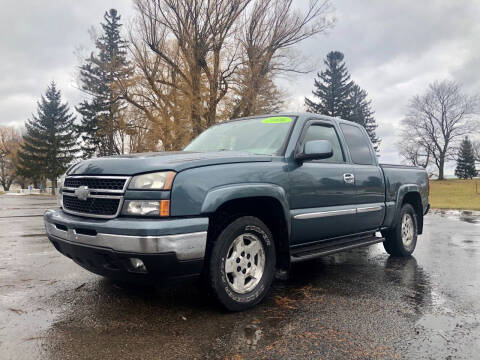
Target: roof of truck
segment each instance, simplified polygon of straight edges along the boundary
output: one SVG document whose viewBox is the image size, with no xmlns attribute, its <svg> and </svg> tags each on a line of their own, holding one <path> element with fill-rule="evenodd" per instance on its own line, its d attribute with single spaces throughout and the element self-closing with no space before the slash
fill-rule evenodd
<svg viewBox="0 0 480 360">
<path fill-rule="evenodd" d="M 325 115 L 306 112 L 277 112 L 279 113 L 260 114 L 251 116 L 232 119 L 225 121 L 226 122 L 242 120 L 267 117 L 296 117 L 303 120 L 309 119 L 313 117 L 319 119 L 323 119 L 338 122 L 345 122 L 351 124 L 353 123 L 347 120 L 342 119 L 338 117 L 334 117 Z"/>
</svg>

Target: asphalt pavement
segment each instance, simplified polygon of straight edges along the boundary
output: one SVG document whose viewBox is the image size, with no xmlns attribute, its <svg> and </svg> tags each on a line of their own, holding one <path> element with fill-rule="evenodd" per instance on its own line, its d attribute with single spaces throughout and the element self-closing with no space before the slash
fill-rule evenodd
<svg viewBox="0 0 480 360">
<path fill-rule="evenodd" d="M 288 280 L 276 281 L 269 296 L 257 308 L 241 313 L 227 313 L 218 307 L 195 280 L 185 281 L 154 287 L 120 285 L 84 270 L 56 251 L 45 236 L 42 216 L 45 209 L 57 206 L 53 197 L 2 195 L 0 199 L 0 359 L 303 359 L 472 359 L 480 357 L 480 216 L 469 212 L 437 211 L 425 217 L 424 235 L 419 238 L 414 256 L 403 259 L 391 258 L 385 253 L 381 244 L 342 253 L 295 265 Z"/>
</svg>

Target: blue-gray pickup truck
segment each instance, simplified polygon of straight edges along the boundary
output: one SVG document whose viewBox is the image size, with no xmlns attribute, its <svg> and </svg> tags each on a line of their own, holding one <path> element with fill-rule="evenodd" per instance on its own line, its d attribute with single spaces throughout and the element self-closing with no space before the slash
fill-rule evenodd
<svg viewBox="0 0 480 360">
<path fill-rule="evenodd" d="M 231 311 L 242 310 L 255 305 L 265 297 L 277 272 L 287 274 L 292 263 L 381 242 L 390 256 L 409 256 L 414 251 L 418 235 L 422 233 L 424 216 L 428 210 L 429 179 L 423 168 L 379 164 L 374 149 L 364 128 L 348 121 L 314 114 L 282 114 L 237 119 L 213 126 L 194 139 L 183 151 L 136 154 L 91 159 L 79 162 L 68 170 L 59 192 L 59 208 L 47 211 L 44 216 L 47 235 L 57 250 L 91 272 L 122 281 L 156 281 L 171 278 L 201 275 L 221 304 Z"/>
</svg>

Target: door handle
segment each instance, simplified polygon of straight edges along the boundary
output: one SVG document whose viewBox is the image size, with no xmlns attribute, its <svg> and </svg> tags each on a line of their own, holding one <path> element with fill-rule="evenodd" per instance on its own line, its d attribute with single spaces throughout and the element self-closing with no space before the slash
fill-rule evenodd
<svg viewBox="0 0 480 360">
<path fill-rule="evenodd" d="M 344 182 L 349 184 L 353 184 L 355 180 L 354 175 L 349 173 L 347 173 L 343 175 L 344 181 Z"/>
</svg>

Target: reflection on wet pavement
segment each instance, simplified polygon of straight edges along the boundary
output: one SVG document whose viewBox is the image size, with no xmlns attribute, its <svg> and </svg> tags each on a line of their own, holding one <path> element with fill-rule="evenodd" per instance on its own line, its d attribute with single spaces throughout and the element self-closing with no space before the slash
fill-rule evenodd
<svg viewBox="0 0 480 360">
<path fill-rule="evenodd" d="M 464 210 L 442 210 L 444 209 L 437 210 L 435 209 L 431 212 L 442 217 L 447 217 L 453 219 L 458 219 L 465 222 L 475 224 L 480 222 L 480 212 L 478 211 Z"/>
<path fill-rule="evenodd" d="M 448 212 L 432 214 L 425 218 L 425 233 L 420 239 L 414 257 L 403 259 L 390 258 L 380 245 L 337 254 L 294 266 L 289 280 L 275 282 L 271 293 L 265 301 L 254 309 L 241 313 L 227 313 L 218 308 L 196 280 L 173 283 L 157 288 L 117 284 L 87 272 L 56 252 L 43 235 L 42 217 L 19 218 L 23 209 L 29 214 L 38 215 L 41 202 L 51 207 L 54 200 L 35 197 L 12 198 L 4 196 L 0 198 L 0 208 L 16 210 L 0 210 L 0 358 L 15 359 L 99 358 L 116 359 L 125 357 L 147 359 L 243 359 L 434 358 L 475 358 L 480 351 L 480 252 L 480 217 L 474 213 Z"/>
</svg>

